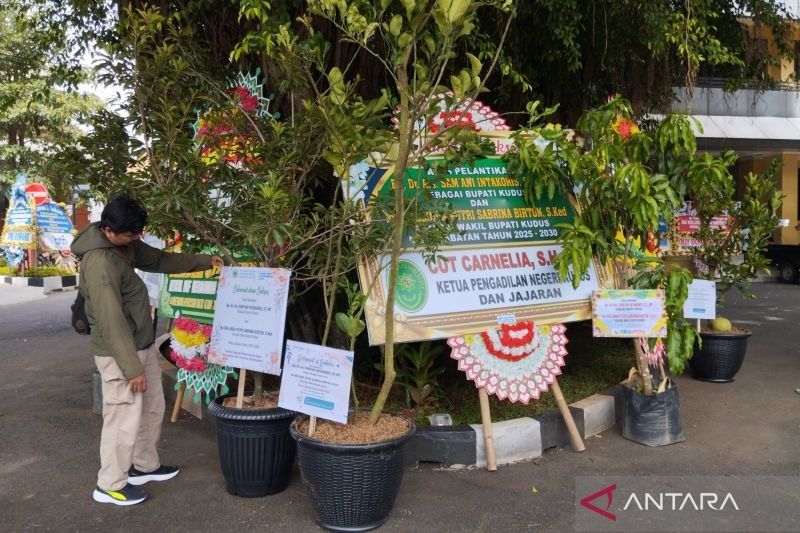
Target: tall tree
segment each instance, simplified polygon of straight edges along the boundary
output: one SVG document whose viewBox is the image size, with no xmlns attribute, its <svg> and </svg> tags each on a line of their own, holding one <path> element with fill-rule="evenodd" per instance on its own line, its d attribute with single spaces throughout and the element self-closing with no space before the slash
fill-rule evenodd
<svg viewBox="0 0 800 533">
<path fill-rule="evenodd" d="M 64 175 L 63 168 L 56 164 L 56 155 L 75 146 L 85 134 L 87 128 L 83 128 L 91 114 L 103 107 L 98 98 L 66 89 L 62 83 L 66 80 L 55 66 L 64 49 L 33 22 L 36 15 L 26 15 L 20 3 L 13 1 L 0 7 L 0 187 L 11 182 L 18 171 L 24 171 L 34 178 L 48 183 L 54 195 L 62 197 L 70 191 L 69 176 Z M 74 81 L 88 78 L 84 71 L 80 77 L 73 71 L 69 77 Z"/>
</svg>

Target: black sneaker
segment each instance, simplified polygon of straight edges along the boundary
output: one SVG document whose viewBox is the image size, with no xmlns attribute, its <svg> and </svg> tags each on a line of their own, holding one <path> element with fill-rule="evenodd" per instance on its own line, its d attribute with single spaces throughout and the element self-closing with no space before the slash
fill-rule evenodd
<svg viewBox="0 0 800 533">
<path fill-rule="evenodd" d="M 163 481 L 168 480 L 177 476 L 180 470 L 175 466 L 167 466 L 161 465 L 154 471 L 147 473 L 140 471 L 133 467 L 130 468 L 128 474 L 128 483 L 134 485 L 142 485 L 152 481 Z"/>
<path fill-rule="evenodd" d="M 109 503 L 121 506 L 129 506 L 138 504 L 144 501 L 148 498 L 148 494 L 143 490 L 128 483 L 126 486 L 119 490 L 105 490 L 98 487 L 93 491 L 93 500 L 100 503 Z"/>
</svg>

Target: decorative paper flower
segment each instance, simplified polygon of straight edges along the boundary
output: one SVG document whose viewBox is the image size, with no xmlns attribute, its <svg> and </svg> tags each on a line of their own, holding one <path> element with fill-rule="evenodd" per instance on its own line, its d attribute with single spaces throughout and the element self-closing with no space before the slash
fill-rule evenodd
<svg viewBox="0 0 800 533">
<path fill-rule="evenodd" d="M 473 122 L 472 114 L 468 111 L 455 110 L 450 112 L 444 111 L 440 112 L 437 117 L 430 119 L 428 123 L 429 132 L 434 133 L 438 132 L 440 128 L 457 127 L 467 127 L 477 131 L 481 129 Z"/>
<path fill-rule="evenodd" d="M 640 345 L 650 365 L 657 365 L 660 359 L 665 355 L 666 351 L 665 346 L 661 338 L 657 339 L 652 350 L 650 348 L 648 338 L 639 338 Z"/>
<path fill-rule="evenodd" d="M 619 116 L 613 125 L 614 130 L 624 139 L 628 139 L 631 135 L 640 133 L 638 125 L 634 122 L 628 119 Z"/>
<path fill-rule="evenodd" d="M 510 325 L 501 325 L 500 330 L 491 329 L 481 333 L 487 351 L 499 358 L 511 361 L 518 361 L 528 356 L 539 345 L 535 338 L 535 323 L 531 321 Z"/>
<path fill-rule="evenodd" d="M 565 346 L 567 342 L 564 324 L 556 324 L 534 327 L 532 321 L 507 327 L 506 332 L 494 330 L 497 337 L 496 341 L 490 337 L 490 343 L 486 342 L 484 334 L 453 337 L 447 341 L 452 348 L 451 357 L 458 360 L 458 366 L 478 388 L 485 388 L 489 394 L 496 394 L 498 398 L 527 404 L 532 399 L 537 399 L 561 372 L 560 368 L 565 364 L 564 358 L 567 354 Z M 500 348 L 501 357 L 489 350 L 490 345 L 495 348 L 498 341 L 502 348 L 504 342 L 527 343 L 516 348 L 526 350 L 533 345 L 532 349 L 514 359 L 509 359 Z"/>
</svg>

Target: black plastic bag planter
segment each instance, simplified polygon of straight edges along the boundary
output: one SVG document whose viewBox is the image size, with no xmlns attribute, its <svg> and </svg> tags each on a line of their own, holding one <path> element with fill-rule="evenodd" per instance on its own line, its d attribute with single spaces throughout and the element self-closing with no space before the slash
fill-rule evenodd
<svg viewBox="0 0 800 533">
<path fill-rule="evenodd" d="M 747 339 L 753 334 L 749 331 L 742 331 L 741 333 L 723 332 L 701 332 L 702 346 L 695 345 L 693 357 L 688 361 L 693 375 L 696 379 L 717 383 L 731 383 L 740 369 L 745 358 L 747 347 Z"/>
<path fill-rule="evenodd" d="M 623 437 L 638 443 L 652 447 L 663 446 L 685 441 L 681 423 L 679 398 L 677 386 L 669 379 L 664 391 L 647 396 L 626 385 L 623 385 L 622 419 L 621 424 Z M 654 390 L 658 388 L 658 383 L 654 383 Z"/>
<path fill-rule="evenodd" d="M 223 407 L 224 398 L 235 396 L 235 393 L 215 398 L 209 405 L 208 412 L 216 417 L 220 463 L 229 493 L 243 497 L 259 497 L 278 493 L 286 489 L 288 485 L 296 453 L 296 444 L 289 432 L 289 426 L 297 413 L 281 408 L 257 409 L 242 409 Z"/>
<path fill-rule="evenodd" d="M 334 531 L 367 531 L 381 526 L 389 517 L 401 484 L 404 471 L 404 452 L 407 443 L 416 431 L 415 425 L 408 419 L 409 431 L 398 439 L 363 445 L 340 445 L 323 442 L 307 436 L 297 429 L 299 422 L 307 417 L 298 417 L 290 428 L 291 435 L 298 443 L 298 460 L 303 480 L 309 490 L 317 517 L 317 522 L 321 527 Z"/>
</svg>

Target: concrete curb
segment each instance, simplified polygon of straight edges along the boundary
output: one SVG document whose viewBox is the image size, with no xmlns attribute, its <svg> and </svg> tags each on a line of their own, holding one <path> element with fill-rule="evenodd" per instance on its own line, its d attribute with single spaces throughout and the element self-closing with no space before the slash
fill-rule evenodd
<svg viewBox="0 0 800 533">
<path fill-rule="evenodd" d="M 420 462 L 439 463 L 447 467 L 486 467 L 486 457 L 482 424 L 446 427 L 418 428 L 407 449 L 407 465 L 414 465 Z M 558 410 L 553 410 L 534 417 L 521 418 L 492 424 L 497 464 L 506 464 L 539 457 L 549 448 L 570 445 L 570 440 L 566 426 Z M 570 405 L 570 409 L 582 438 L 587 438 L 615 426 L 620 417 L 622 384 L 620 384 Z"/>
<path fill-rule="evenodd" d="M 46 290 L 61 289 L 75 287 L 77 286 L 77 275 L 69 275 L 67 276 L 28 277 L 23 277 L 3 276 L 3 283 L 18 286 L 41 287 Z"/>
<path fill-rule="evenodd" d="M 419 463 L 435 463 L 454 468 L 465 467 L 486 467 L 486 456 L 482 424 L 418 428 L 406 448 L 406 466 L 415 466 Z M 559 411 L 553 410 L 534 416 L 492 423 L 497 464 L 507 464 L 540 457 L 546 449 L 570 445 L 569 433 Z M 618 384 L 599 393 L 574 403 L 569 406 L 579 432 L 583 439 L 595 435 L 615 426 L 621 417 L 622 384 Z M 164 389 L 168 411 L 172 409 L 176 396 L 175 385 L 177 369 L 164 358 L 161 362 Z M 188 394 L 183 398 L 182 409 L 199 418 L 208 418 L 205 402 L 194 403 Z M 159 345 L 169 336 L 166 334 L 155 340 Z"/>
</svg>

